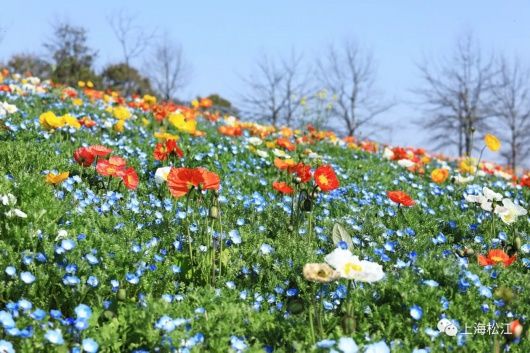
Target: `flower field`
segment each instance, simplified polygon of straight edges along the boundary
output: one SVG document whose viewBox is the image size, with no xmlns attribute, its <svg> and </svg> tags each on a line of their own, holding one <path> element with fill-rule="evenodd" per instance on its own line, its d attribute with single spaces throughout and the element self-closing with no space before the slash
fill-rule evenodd
<svg viewBox="0 0 530 353">
<path fill-rule="evenodd" d="M 530 195 L 530 176 L 517 177 L 501 167 L 481 160 L 483 150 L 498 151 L 502 143 L 493 135 L 477 136 L 484 148 L 475 156 L 453 159 L 416 149 L 336 137 L 334 133 L 307 128 L 300 130 L 262 125 L 219 114 L 209 99 L 198 99 L 189 106 L 160 102 L 153 96 L 127 97 L 94 89 L 89 82 L 73 88 L 3 72 L 0 88 L 0 320 L 0 352 L 340 352 L 344 353 L 427 352 L 530 352 L 529 316 L 530 310 L 530 219 L 527 212 Z"/>
</svg>

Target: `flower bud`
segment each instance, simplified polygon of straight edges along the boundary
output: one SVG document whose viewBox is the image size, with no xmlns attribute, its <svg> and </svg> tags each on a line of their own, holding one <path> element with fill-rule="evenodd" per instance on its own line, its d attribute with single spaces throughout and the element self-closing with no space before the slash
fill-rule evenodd
<svg viewBox="0 0 530 353">
<path fill-rule="evenodd" d="M 209 217 L 213 219 L 218 219 L 219 217 L 219 210 L 216 206 L 212 206 L 209 211 Z"/>
<path fill-rule="evenodd" d="M 303 312 L 305 308 L 304 303 L 300 298 L 290 298 L 290 299 L 287 303 L 287 309 L 290 313 L 295 314 L 299 314 Z"/>
<path fill-rule="evenodd" d="M 127 298 L 126 294 L 126 290 L 122 288 L 120 289 L 119 289 L 117 293 L 117 297 L 118 301 L 125 301 Z"/>
<path fill-rule="evenodd" d="M 356 322 L 355 318 L 350 315 L 347 314 L 342 317 L 341 322 L 341 326 L 345 335 L 351 335 L 356 329 Z"/>
<path fill-rule="evenodd" d="M 520 237 L 516 237 L 515 241 L 514 242 L 514 246 L 518 252 L 519 250 L 520 252 L 522 244 L 521 239 Z"/>
</svg>

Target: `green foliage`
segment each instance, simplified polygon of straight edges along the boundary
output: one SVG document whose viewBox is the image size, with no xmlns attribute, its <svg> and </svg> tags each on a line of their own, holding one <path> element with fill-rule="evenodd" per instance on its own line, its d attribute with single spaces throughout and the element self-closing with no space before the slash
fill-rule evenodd
<svg viewBox="0 0 530 353">
<path fill-rule="evenodd" d="M 147 77 L 143 77 L 139 71 L 133 67 L 129 66 L 125 63 L 120 63 L 116 64 L 111 64 L 104 68 L 100 76 L 103 86 L 112 90 L 118 91 L 125 95 L 134 94 L 138 94 L 142 95 L 152 92 L 150 81 Z"/>
<path fill-rule="evenodd" d="M 67 23 L 61 23 L 55 26 L 53 37 L 49 42 L 44 44 L 45 48 L 48 50 L 54 61 L 53 71 L 51 77 L 53 81 L 63 83 L 75 87 L 78 81 L 98 81 L 92 67 L 97 53 L 87 46 L 87 29 L 71 25 Z"/>
</svg>

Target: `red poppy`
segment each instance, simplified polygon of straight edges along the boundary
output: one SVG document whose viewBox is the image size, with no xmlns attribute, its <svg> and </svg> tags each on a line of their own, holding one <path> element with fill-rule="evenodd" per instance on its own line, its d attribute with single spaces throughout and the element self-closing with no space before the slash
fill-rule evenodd
<svg viewBox="0 0 530 353">
<path fill-rule="evenodd" d="M 100 157 L 104 157 L 111 153 L 112 151 L 113 150 L 105 146 L 99 145 L 93 145 L 89 147 L 88 147 L 91 153 L 95 156 Z"/>
<path fill-rule="evenodd" d="M 125 164 L 115 164 L 119 161 L 118 158 L 122 160 L 124 160 L 119 157 L 111 157 L 111 159 L 107 160 L 103 159 L 98 161 L 96 166 L 96 170 L 100 175 L 105 176 L 120 176 L 120 175 L 123 171 L 125 167 Z M 113 159 L 114 158 L 113 163 L 109 160 Z"/>
<path fill-rule="evenodd" d="M 332 167 L 328 165 L 319 166 L 315 171 L 314 175 L 315 181 L 317 185 L 322 191 L 326 192 L 331 191 L 338 188 L 340 185 L 339 181 Z"/>
<path fill-rule="evenodd" d="M 479 265 L 484 266 L 488 266 L 497 264 L 502 263 L 506 267 L 512 264 L 516 259 L 515 255 L 511 257 L 502 250 L 500 249 L 493 249 L 488 252 L 487 256 L 482 255 L 478 255 L 478 261 Z"/>
<path fill-rule="evenodd" d="M 167 159 L 171 154 L 177 155 L 181 159 L 184 155 L 183 151 L 179 148 L 175 140 L 169 139 L 164 142 L 156 144 L 153 155 L 156 160 L 163 161 Z"/>
<path fill-rule="evenodd" d="M 524 175 L 521 179 L 521 185 L 524 186 L 529 187 L 530 189 L 530 174 L 526 174 L 528 175 Z"/>
<path fill-rule="evenodd" d="M 294 189 L 287 184 L 288 183 L 275 181 L 272 184 L 273 188 L 277 191 L 284 194 L 292 194 L 294 191 Z"/>
<path fill-rule="evenodd" d="M 407 194 L 405 192 L 399 191 L 388 191 L 387 194 L 388 198 L 394 202 L 406 207 L 410 207 L 414 205 L 415 205 L 415 201 Z"/>
<path fill-rule="evenodd" d="M 516 338 L 521 336 L 523 331 L 523 327 L 519 320 L 518 319 L 513 321 L 509 324 L 509 329 L 507 333 L 512 335 L 512 336 Z"/>
<path fill-rule="evenodd" d="M 302 163 L 299 163 L 292 167 L 288 169 L 292 172 L 295 173 L 300 180 L 300 182 L 305 183 L 311 180 L 312 175 L 311 172 L 311 167 Z"/>
<path fill-rule="evenodd" d="M 117 174 L 121 177 L 124 184 L 127 188 L 133 190 L 137 188 L 139 182 L 139 178 L 134 168 L 130 167 L 120 172 Z"/>
<path fill-rule="evenodd" d="M 218 190 L 220 185 L 220 179 L 218 175 L 203 168 L 172 168 L 167 178 L 167 184 L 172 195 L 177 198 L 185 195 L 193 188 L 199 188 L 203 190 Z"/>
<path fill-rule="evenodd" d="M 73 157 L 76 162 L 84 167 L 89 167 L 94 161 L 95 157 L 92 153 L 90 149 L 91 148 L 84 147 L 80 147 L 74 152 Z"/>
</svg>

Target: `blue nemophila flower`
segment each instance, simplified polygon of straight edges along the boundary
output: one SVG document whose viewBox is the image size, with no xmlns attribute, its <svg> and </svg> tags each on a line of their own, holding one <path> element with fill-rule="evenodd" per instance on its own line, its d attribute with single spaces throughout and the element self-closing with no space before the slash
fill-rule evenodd
<svg viewBox="0 0 530 353">
<path fill-rule="evenodd" d="M 63 278 L 63 284 L 71 286 L 74 286 L 80 283 L 80 279 L 77 276 L 73 275 L 65 275 Z"/>
<path fill-rule="evenodd" d="M 360 350 L 359 349 L 357 345 L 353 339 L 349 337 L 341 337 L 339 340 L 337 347 L 343 353 L 356 353 Z"/>
<path fill-rule="evenodd" d="M 329 339 L 325 339 L 316 343 L 316 346 L 319 348 L 327 349 L 333 347 L 337 341 Z"/>
<path fill-rule="evenodd" d="M 413 319 L 418 320 L 419 320 L 422 318 L 423 312 L 422 308 L 419 306 L 415 304 L 410 308 L 410 315 Z"/>
<path fill-rule="evenodd" d="M 50 310 L 50 315 L 53 319 L 57 319 L 57 320 L 62 318 L 62 314 L 60 310 L 57 310 L 54 309 Z"/>
<path fill-rule="evenodd" d="M 15 353 L 15 351 L 11 342 L 4 340 L 0 340 L 0 352 L 5 353 Z"/>
<path fill-rule="evenodd" d="M 18 304 L 18 307 L 24 311 L 28 311 L 32 309 L 33 306 L 31 302 L 25 299 L 20 299 L 17 304 Z"/>
<path fill-rule="evenodd" d="M 76 247 L 74 246 L 76 245 L 74 241 L 70 239 L 63 239 L 61 242 L 61 246 L 65 251 L 69 251 Z"/>
<path fill-rule="evenodd" d="M 232 243 L 237 244 L 235 245 L 241 244 L 242 240 L 238 230 L 231 230 L 229 233 L 230 238 L 232 242 Z"/>
<path fill-rule="evenodd" d="M 74 310 L 76 314 L 77 318 L 82 319 L 90 319 L 90 318 L 92 314 L 92 309 L 87 305 L 83 304 L 79 304 Z"/>
<path fill-rule="evenodd" d="M 87 338 L 82 340 L 82 347 L 85 352 L 90 353 L 95 353 L 98 351 L 99 347 L 98 343 L 93 339 L 91 338 Z"/>
<path fill-rule="evenodd" d="M 42 309 L 38 308 L 30 314 L 30 317 L 34 319 L 35 320 L 39 321 L 45 318 L 47 313 Z"/>
<path fill-rule="evenodd" d="M 292 297 L 297 295 L 299 291 L 298 290 L 297 288 L 289 288 L 288 290 L 287 288 L 286 294 L 288 297 Z"/>
<path fill-rule="evenodd" d="M 245 341 L 244 338 L 240 338 L 234 335 L 230 337 L 231 348 L 237 352 L 241 352 L 247 349 L 247 345 Z"/>
<path fill-rule="evenodd" d="M 96 287 L 99 285 L 99 280 L 94 276 L 89 276 L 89 277 L 86 282 L 87 282 L 88 285 L 95 288 Z"/>
<path fill-rule="evenodd" d="M 274 250 L 272 246 L 264 243 L 260 247 L 260 251 L 263 253 L 261 254 L 267 255 L 273 252 Z"/>
<path fill-rule="evenodd" d="M 16 275 L 16 268 L 12 266 L 7 266 L 5 270 L 5 272 L 8 276 L 13 277 Z"/>
<path fill-rule="evenodd" d="M 390 353 L 390 349 L 386 343 L 387 342 L 382 341 L 378 341 L 380 342 L 373 343 L 366 346 L 365 353 Z"/>
<path fill-rule="evenodd" d="M 26 272 L 20 272 L 20 277 L 23 282 L 27 284 L 30 284 L 34 282 L 36 278 L 31 272 L 24 271 Z"/>
<path fill-rule="evenodd" d="M 53 344 L 60 345 L 64 344 L 63 336 L 62 335 L 62 331 L 59 329 L 53 329 L 55 330 L 50 330 L 46 331 L 45 336 L 44 336 L 46 340 Z"/>
<path fill-rule="evenodd" d="M 4 328 L 5 329 L 15 328 L 15 322 L 11 314 L 5 311 L 0 311 L 0 322 Z"/>
<path fill-rule="evenodd" d="M 96 256 L 90 253 L 86 255 L 85 254 L 85 258 L 90 265 L 96 265 L 100 262 L 99 261 Z"/>
<path fill-rule="evenodd" d="M 76 330 L 81 331 L 82 331 L 88 328 L 89 326 L 88 320 L 83 318 L 79 318 L 74 321 L 74 326 Z"/>
</svg>

